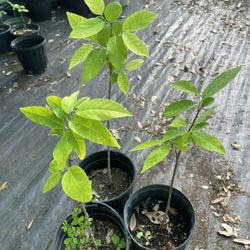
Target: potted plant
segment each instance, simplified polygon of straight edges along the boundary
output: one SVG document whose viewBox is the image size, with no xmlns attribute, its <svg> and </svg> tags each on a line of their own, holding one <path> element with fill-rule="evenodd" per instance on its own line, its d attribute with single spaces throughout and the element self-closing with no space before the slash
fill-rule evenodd
<svg viewBox="0 0 250 250">
<path fill-rule="evenodd" d="M 72 157 L 74 153 L 82 160 L 86 154 L 86 150 L 85 139 L 98 144 L 107 145 L 119 148 L 119 145 L 111 133 L 101 121 L 109 119 L 113 119 L 132 115 L 123 106 L 114 101 L 100 98 L 91 99 L 87 97 L 78 98 L 79 91 L 67 96 L 61 98 L 57 96 L 48 96 L 46 99 L 48 107 L 36 106 L 26 107 L 19 109 L 27 118 L 36 123 L 50 128 L 50 135 L 57 135 L 59 139 L 53 151 L 53 159 L 49 166 L 50 177 L 47 180 L 43 188 L 43 193 L 47 192 L 53 188 L 61 181 L 62 188 L 65 194 L 74 200 L 82 204 L 81 210 L 78 210 L 69 217 L 60 229 L 56 249 L 73 249 L 71 244 L 87 249 L 88 246 L 97 249 L 104 244 L 115 248 L 121 245 L 120 249 L 128 249 L 128 238 L 121 219 L 117 213 L 111 208 L 106 205 L 96 204 L 84 205 L 92 200 L 92 189 L 91 184 L 84 170 L 78 166 L 73 164 Z M 104 239 L 108 232 L 111 238 L 111 242 L 99 242 L 103 237 L 97 233 L 99 229 L 104 235 Z M 112 231 L 116 232 L 116 242 L 113 237 Z M 101 231 L 100 226 L 110 231 Z M 83 108 L 86 110 L 84 115 L 80 112 Z M 63 241 L 66 246 L 62 245 Z"/>
<path fill-rule="evenodd" d="M 191 204 L 184 194 L 173 188 L 174 182 L 179 164 L 180 156 L 183 152 L 188 152 L 190 145 L 195 145 L 203 149 L 212 151 L 221 154 L 225 154 L 225 150 L 223 145 L 220 140 L 204 131 L 204 128 L 208 126 L 206 119 L 215 109 L 216 105 L 211 107 L 215 100 L 213 96 L 234 79 L 240 70 L 239 66 L 223 73 L 218 76 L 201 92 L 196 88 L 194 84 L 188 81 L 179 81 L 172 85 L 172 87 L 185 93 L 192 95 L 193 99 L 184 99 L 173 102 L 166 107 L 162 115 L 164 118 L 173 120 L 168 125 L 165 133 L 162 138 L 156 139 L 141 143 L 132 149 L 131 151 L 143 150 L 148 148 L 157 147 L 147 157 L 142 168 L 142 173 L 148 170 L 166 158 L 171 151 L 175 154 L 175 161 L 170 186 L 158 185 L 147 186 L 139 190 L 132 195 L 127 202 L 124 211 L 124 216 L 125 224 L 134 243 L 136 249 L 184 249 L 191 237 L 194 226 L 194 212 Z M 183 115 L 188 112 L 188 116 Z M 189 113 L 192 109 L 193 113 Z"/>
<path fill-rule="evenodd" d="M 69 70 L 82 63 L 82 80 L 85 85 L 97 76 L 106 65 L 108 72 L 107 95 L 110 100 L 111 96 L 112 85 L 117 83 L 119 88 L 123 94 L 127 94 L 130 84 L 128 73 L 140 68 L 145 61 L 139 57 L 128 62 L 128 52 L 130 51 L 138 56 L 147 57 L 149 53 L 147 45 L 134 32 L 145 29 L 155 19 L 155 14 L 148 11 L 138 11 L 129 16 L 122 22 L 118 20 L 122 13 L 122 5 L 118 2 L 109 3 L 106 7 L 103 0 L 85 0 L 86 4 L 95 16 L 87 19 L 72 13 L 67 13 L 68 18 L 72 31 L 69 37 L 73 39 L 84 39 L 87 43 L 78 49 L 74 54 L 70 62 Z M 87 158 L 80 164 L 91 178 L 94 190 L 97 194 L 98 200 L 102 200 L 122 213 L 123 206 L 132 190 L 132 186 L 135 175 L 134 166 L 127 156 L 119 152 L 113 151 L 108 147 L 106 151 L 99 152 Z M 110 123 L 108 120 L 107 126 L 110 130 Z"/>
<path fill-rule="evenodd" d="M 4 53 L 10 50 L 10 27 L 9 25 L 3 24 L 3 17 L 5 14 L 5 13 L 2 7 L 0 5 L 0 54 Z"/>
<path fill-rule="evenodd" d="M 20 13 L 20 20 L 22 23 L 18 25 L 12 25 L 11 32 L 10 30 L 11 36 L 11 38 L 14 39 L 18 37 L 25 36 L 25 35 L 38 34 L 40 29 L 40 28 L 37 24 L 27 23 L 27 22 L 24 18 L 23 13 L 27 13 L 29 11 L 22 5 L 21 5 L 14 3 L 8 2 L 14 10 Z"/>
<path fill-rule="evenodd" d="M 42 22 L 48 20 L 50 17 L 51 19 L 51 0 L 42 0 L 44 1 L 38 0 L 26 0 L 26 4 L 27 8 L 29 11 L 29 15 L 32 20 L 38 22 Z"/>
</svg>

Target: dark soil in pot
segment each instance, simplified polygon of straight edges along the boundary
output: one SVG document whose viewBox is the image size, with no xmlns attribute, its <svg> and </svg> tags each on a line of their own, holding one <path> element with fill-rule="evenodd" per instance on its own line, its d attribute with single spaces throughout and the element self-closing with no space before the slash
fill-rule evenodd
<svg viewBox="0 0 250 250">
<path fill-rule="evenodd" d="M 173 188 L 173 194 L 171 202 L 171 208 L 169 214 L 168 223 L 163 223 L 166 205 L 166 202 L 169 190 L 169 186 L 159 185 L 152 185 L 143 188 L 134 193 L 128 200 L 124 209 L 124 218 L 125 224 L 133 241 L 134 249 L 146 250 L 146 249 L 169 250 L 173 249 L 178 250 L 184 250 L 191 237 L 194 226 L 195 219 L 193 207 L 187 197 L 179 191 Z"/>
<path fill-rule="evenodd" d="M 11 34 L 11 38 L 13 39 L 23 36 L 30 35 L 34 35 L 39 33 L 40 27 L 38 25 L 34 24 L 29 24 L 25 25 L 23 24 L 21 25 L 17 25 L 13 27 L 12 28 L 10 32 Z"/>
<path fill-rule="evenodd" d="M 118 250 L 110 240 L 113 235 L 119 236 L 120 240 L 121 238 L 127 247 L 121 249 L 129 250 L 129 242 L 127 232 L 123 223 L 122 219 L 115 210 L 105 204 L 101 203 L 91 203 L 86 205 L 86 209 L 89 215 L 93 220 L 91 226 L 93 232 L 96 240 L 101 240 L 102 246 L 99 247 L 100 250 L 104 250 L 108 249 L 113 250 Z M 67 233 L 64 232 L 61 225 L 57 234 L 55 245 L 55 250 L 64 250 L 65 248 L 64 240 L 67 238 Z M 71 215 L 66 218 L 67 223 L 69 224 L 73 221 Z M 78 217 L 85 215 L 82 213 Z"/>
<path fill-rule="evenodd" d="M 109 184 L 108 172 L 107 167 L 107 151 L 102 151 L 91 155 L 84 160 L 80 165 L 84 169 L 88 175 L 92 182 L 93 193 L 94 195 L 94 200 L 100 201 L 104 202 L 114 208 L 118 211 L 122 213 L 125 203 L 129 196 L 132 191 L 132 186 L 135 176 L 135 169 L 133 164 L 130 159 L 123 154 L 115 151 L 111 151 L 111 166 L 112 178 L 113 182 L 111 186 Z"/>
<path fill-rule="evenodd" d="M 0 54 L 4 53 L 10 50 L 11 46 L 10 48 L 10 29 L 11 29 L 9 25 L 0 25 Z"/>
</svg>

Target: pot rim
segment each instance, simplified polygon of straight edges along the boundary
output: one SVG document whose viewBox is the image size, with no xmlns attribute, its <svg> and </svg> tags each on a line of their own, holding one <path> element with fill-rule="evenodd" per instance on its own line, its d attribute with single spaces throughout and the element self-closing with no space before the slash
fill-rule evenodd
<svg viewBox="0 0 250 250">
<path fill-rule="evenodd" d="M 155 250 L 157 249 L 148 248 L 142 245 L 137 241 L 135 239 L 133 235 L 131 234 L 127 219 L 126 218 L 128 214 L 127 211 L 128 211 L 128 207 L 127 209 L 129 203 L 132 199 L 135 194 L 138 194 L 143 193 L 147 190 L 158 189 L 165 189 L 163 190 L 169 189 L 170 186 L 161 184 L 152 184 L 143 187 L 139 189 L 130 196 L 125 205 L 124 210 L 123 217 L 125 226 L 132 241 L 134 241 L 142 248 L 144 248 L 148 250 Z M 195 220 L 195 214 L 193 206 L 187 196 L 179 190 L 173 187 L 173 195 L 175 191 L 175 193 L 178 193 L 187 200 L 192 210 L 194 221 L 194 222 L 189 232 L 189 235 L 187 239 L 180 245 L 175 248 L 171 249 L 173 250 L 177 249 L 187 244 L 188 242 L 191 238 L 194 230 Z"/>
<path fill-rule="evenodd" d="M 5 33 L 10 32 L 11 28 L 11 26 L 7 24 L 2 24 L 1 23 L 0 28 L 3 27 L 5 27 L 7 29 L 1 32 L 0 33 L 0 34 L 4 34 Z"/>
</svg>

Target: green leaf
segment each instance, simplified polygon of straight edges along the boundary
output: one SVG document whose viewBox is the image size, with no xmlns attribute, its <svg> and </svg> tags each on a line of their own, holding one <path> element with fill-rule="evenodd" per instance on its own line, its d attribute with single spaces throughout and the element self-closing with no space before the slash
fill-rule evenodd
<svg viewBox="0 0 250 250">
<path fill-rule="evenodd" d="M 49 134 L 47 135 L 52 136 L 62 136 L 64 134 L 64 130 L 61 128 L 62 129 L 57 129 L 51 128 Z"/>
<path fill-rule="evenodd" d="M 129 152 L 132 152 L 141 150 L 153 147 L 157 145 L 161 144 L 162 141 L 157 139 L 152 140 L 148 141 L 147 141 L 139 144 L 130 150 Z"/>
<path fill-rule="evenodd" d="M 63 120 L 65 120 L 67 118 L 67 114 L 63 111 L 61 104 L 62 99 L 60 97 L 56 96 L 48 96 L 46 99 L 47 102 L 50 107 L 57 117 Z"/>
<path fill-rule="evenodd" d="M 92 36 L 96 34 L 102 30 L 104 28 L 105 24 L 100 18 L 96 17 L 97 18 L 92 18 L 86 19 L 77 24 L 76 25 L 71 33 L 69 37 L 74 39 L 87 38 Z"/>
<path fill-rule="evenodd" d="M 194 144 L 204 149 L 219 153 L 220 154 L 225 154 L 225 150 L 223 145 L 219 139 L 202 131 L 194 131 L 191 133 Z"/>
<path fill-rule="evenodd" d="M 203 108 L 210 105 L 211 104 L 216 100 L 212 97 L 208 97 L 202 100 L 202 103 L 201 107 Z"/>
<path fill-rule="evenodd" d="M 195 103 L 193 101 L 189 100 L 180 100 L 182 101 L 177 101 L 173 102 L 165 108 L 164 112 L 163 113 L 163 117 L 168 118 L 176 116 L 194 107 L 195 105 Z"/>
<path fill-rule="evenodd" d="M 73 149 L 70 143 L 70 134 L 67 130 L 57 143 L 54 149 L 53 153 L 53 157 L 57 165 L 58 164 L 63 170 L 66 165 L 66 162 L 69 156 Z"/>
<path fill-rule="evenodd" d="M 123 33 L 122 38 L 123 36 L 123 40 L 127 48 L 135 54 L 142 56 L 148 57 L 149 53 L 147 45 L 136 35 L 131 33 Z"/>
<path fill-rule="evenodd" d="M 181 80 L 182 81 L 178 81 L 174 84 L 172 84 L 172 88 L 173 87 L 178 90 L 181 90 L 186 93 L 191 94 L 198 95 L 198 90 L 192 82 Z"/>
<path fill-rule="evenodd" d="M 123 41 L 121 36 L 114 36 L 109 39 L 107 46 L 108 56 L 110 61 L 117 71 L 123 70 L 122 69 L 123 65 L 125 62 L 127 58 L 127 49 Z"/>
<path fill-rule="evenodd" d="M 138 11 L 127 17 L 123 24 L 123 31 L 128 32 L 132 32 L 144 29 L 145 28 L 151 23 L 152 23 L 156 16 L 155 13 L 147 11 Z"/>
<path fill-rule="evenodd" d="M 127 94 L 130 86 L 130 82 L 128 77 L 125 72 L 124 73 L 123 71 L 119 73 L 117 78 L 117 82 L 120 89 L 125 95 Z"/>
<path fill-rule="evenodd" d="M 108 146 L 119 148 L 120 147 L 116 140 L 115 139 L 112 134 L 101 122 L 92 120 L 85 119 L 78 116 L 74 116 L 74 118 L 69 122 L 69 126 L 72 131 L 80 136 L 89 140 L 95 143 L 103 145 Z"/>
<path fill-rule="evenodd" d="M 224 72 L 215 78 L 205 89 L 202 94 L 202 98 L 204 99 L 207 97 L 213 96 L 215 94 L 225 87 L 228 83 L 232 81 L 238 74 L 241 69 L 241 67 L 235 67 L 237 68 L 233 68 L 225 72 Z"/>
<path fill-rule="evenodd" d="M 60 119 L 50 110 L 44 107 L 36 106 L 29 106 L 31 107 L 26 107 L 20 108 L 20 111 L 30 120 L 35 123 L 51 128 L 59 129 L 64 128 L 64 122 Z"/>
<path fill-rule="evenodd" d="M 92 199 L 92 191 L 91 184 L 86 174 L 83 169 L 82 169 L 78 166 L 73 166 L 67 169 L 69 170 L 63 175 L 62 180 L 62 187 L 66 195 L 67 195 L 72 199 L 76 201 L 86 203 L 91 201 Z"/>
<path fill-rule="evenodd" d="M 63 110 L 68 114 L 69 114 L 73 111 L 75 106 L 77 102 L 78 94 L 79 96 L 79 91 L 73 93 L 69 96 L 66 96 L 62 98 L 62 100 L 61 105 Z"/>
<path fill-rule="evenodd" d="M 189 150 L 189 149 L 188 145 L 177 140 L 178 141 L 174 141 L 173 144 L 177 149 L 183 151 L 184 152 L 188 152 Z"/>
<path fill-rule="evenodd" d="M 192 131 L 196 130 L 200 130 L 207 126 L 208 125 L 210 125 L 206 122 L 200 122 L 202 123 L 197 123 L 192 129 Z"/>
<path fill-rule="evenodd" d="M 51 174 L 56 173 L 64 169 L 64 168 L 61 167 L 63 166 L 58 165 L 54 159 L 50 162 L 49 167 L 49 171 Z"/>
<path fill-rule="evenodd" d="M 98 75 L 102 69 L 106 61 L 107 55 L 105 49 L 99 48 L 100 49 L 95 49 L 90 53 L 88 57 L 85 61 L 83 67 L 82 73 L 82 77 L 83 83 L 87 83 Z"/>
<path fill-rule="evenodd" d="M 105 5 L 104 6 L 104 1 L 102 0 L 84 0 L 87 5 L 91 11 L 93 13 L 97 15 L 102 15 L 104 11 Z"/>
<path fill-rule="evenodd" d="M 79 23 L 83 22 L 87 19 L 86 18 L 76 14 L 70 12 L 66 12 L 69 23 L 72 29 L 75 29 Z"/>
<path fill-rule="evenodd" d="M 85 45 L 81 47 L 77 50 L 76 51 L 71 59 L 69 67 L 69 69 L 71 69 L 81 63 L 84 62 L 92 50 L 93 49 L 93 45 L 89 44 L 88 44 L 86 45 Z"/>
<path fill-rule="evenodd" d="M 69 143 L 80 159 L 83 160 L 86 154 L 86 146 L 83 138 L 69 129 L 69 135 L 70 135 L 69 139 Z"/>
<path fill-rule="evenodd" d="M 170 123 L 172 124 L 169 124 L 169 127 L 174 127 L 178 128 L 180 127 L 184 127 L 188 125 L 185 120 L 184 118 L 178 117 L 174 119 L 175 120 Z"/>
<path fill-rule="evenodd" d="M 194 124 L 195 125 L 205 120 L 215 109 L 215 107 L 212 108 L 207 110 L 200 115 L 199 115 Z"/>
<path fill-rule="evenodd" d="M 162 139 L 163 142 L 171 140 L 188 132 L 184 130 L 180 130 L 175 128 L 171 128 L 167 130 L 164 135 Z"/>
<path fill-rule="evenodd" d="M 122 32 L 122 24 L 118 22 L 114 22 L 113 24 L 112 22 L 112 36 L 116 36 L 121 34 Z"/>
<path fill-rule="evenodd" d="M 97 42 L 103 47 L 107 47 L 107 44 L 110 37 L 110 29 L 109 25 L 105 25 L 105 26 L 97 35 Z"/>
<path fill-rule="evenodd" d="M 120 104 L 112 100 L 105 99 L 99 98 L 94 98 L 96 99 L 91 99 L 86 101 L 79 106 L 77 111 L 76 114 L 81 117 L 87 119 L 97 120 L 101 121 L 106 120 L 110 120 L 116 118 L 126 117 L 132 115 L 129 111 Z"/>
<path fill-rule="evenodd" d="M 118 2 L 112 2 L 108 4 L 105 9 L 104 14 L 105 18 L 110 22 L 114 22 L 115 21 L 121 16 L 122 12 L 122 7 L 120 3 Z"/>
<path fill-rule="evenodd" d="M 53 173 L 47 180 L 42 190 L 43 193 L 45 193 L 49 191 L 55 187 L 59 182 L 61 178 L 61 177 L 60 173 Z"/>
<path fill-rule="evenodd" d="M 125 69 L 130 72 L 138 69 L 143 65 L 144 61 L 145 60 L 139 59 L 135 59 L 131 61 L 126 64 Z"/>
<path fill-rule="evenodd" d="M 171 145 L 167 143 L 164 143 L 159 147 L 151 152 L 146 159 L 143 166 L 141 173 L 143 173 L 151 168 L 166 158 L 169 153 L 171 149 Z"/>
</svg>

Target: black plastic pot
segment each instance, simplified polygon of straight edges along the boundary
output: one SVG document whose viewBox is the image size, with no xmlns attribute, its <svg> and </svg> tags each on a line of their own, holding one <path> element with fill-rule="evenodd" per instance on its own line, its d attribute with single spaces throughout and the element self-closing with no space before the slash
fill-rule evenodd
<svg viewBox="0 0 250 250">
<path fill-rule="evenodd" d="M 9 3 L 6 2 L 1 5 L 3 9 L 7 14 L 8 15 L 13 17 L 26 16 L 26 12 L 23 12 L 21 13 L 16 10 L 13 10 L 13 9 Z M 19 1 L 15 0 L 15 4 L 16 2 L 17 4 L 25 6 L 25 1 Z"/>
<path fill-rule="evenodd" d="M 17 53 L 19 60 L 21 63 L 26 73 L 33 74 L 33 75 L 38 74 L 40 74 L 46 71 L 47 67 L 47 61 L 46 45 L 45 47 L 46 40 L 43 36 L 37 35 L 32 35 L 28 36 L 25 36 L 17 38 L 11 42 L 11 46 L 13 50 Z"/>
<path fill-rule="evenodd" d="M 112 199 L 104 201 L 102 201 L 115 209 L 122 214 L 123 213 L 123 209 L 126 202 L 132 191 L 133 184 L 135 179 L 135 169 L 134 165 L 130 159 L 128 157 L 121 153 L 116 151 L 112 151 L 110 152 L 111 164 L 111 168 L 114 167 L 119 168 L 126 172 L 131 178 L 132 180 L 131 184 L 128 189 L 118 196 Z M 84 160 L 80 163 L 80 165 L 88 175 L 92 170 L 95 170 L 107 168 L 107 151 L 105 150 L 106 151 L 101 151 L 93 154 L 89 156 Z"/>
<path fill-rule="evenodd" d="M 29 24 L 31 23 L 31 19 L 27 17 L 13 17 L 6 19 L 4 22 L 4 24 L 11 25 L 9 26 L 13 27 L 17 25 L 23 25 L 25 22 L 25 24 Z"/>
<path fill-rule="evenodd" d="M 31 19 L 37 22 L 42 22 L 47 20 L 51 18 L 51 0 L 27 0 L 27 5 L 26 3 L 27 8 L 29 11 L 29 15 Z"/>
<path fill-rule="evenodd" d="M 30 35 L 38 35 L 40 30 L 40 27 L 36 24 L 30 23 L 32 24 L 23 25 L 25 24 L 17 25 L 13 26 L 10 31 L 11 39 L 13 40 L 19 37 Z M 25 27 L 29 30 L 30 30 L 29 32 L 21 35 L 19 34 L 14 33 L 19 30 L 24 28 Z"/>
<path fill-rule="evenodd" d="M 60 3 L 63 9 L 70 12 L 86 17 L 91 13 L 88 7 L 85 3 L 84 1 L 74 0 L 60 0 Z"/>
<path fill-rule="evenodd" d="M 4 53 L 10 50 L 11 46 L 10 48 L 10 29 L 11 29 L 9 25 L 7 25 L 3 24 L 5 25 L 0 25 L 0 54 Z"/>
<path fill-rule="evenodd" d="M 151 250 L 143 246 L 136 241 L 130 231 L 129 226 L 130 219 L 134 210 L 144 201 L 151 197 L 154 199 L 166 202 L 167 197 L 169 192 L 169 186 L 161 185 L 150 185 L 140 189 L 131 195 L 126 204 L 124 210 L 124 219 L 125 225 L 127 229 L 132 240 L 133 245 L 133 249 L 138 250 Z M 183 215 L 186 220 L 187 225 L 189 233 L 188 232 L 188 237 L 185 242 L 181 245 L 172 250 L 184 250 L 191 238 L 195 223 L 195 217 L 194 210 L 191 203 L 187 197 L 177 189 L 173 189 L 171 204 L 171 207 L 175 208 Z"/>
<path fill-rule="evenodd" d="M 127 232 L 125 228 L 125 226 L 122 219 L 118 213 L 113 209 L 109 206 L 103 203 L 90 203 L 86 205 L 86 209 L 89 215 L 93 220 L 98 219 L 106 220 L 119 227 L 120 230 L 125 240 L 126 244 L 126 250 L 130 249 L 129 248 L 129 240 Z M 63 242 L 66 237 L 66 232 L 65 234 L 61 228 L 63 226 L 61 225 L 57 233 L 56 237 L 55 246 L 54 250 L 64 250 L 65 248 L 64 244 Z M 72 218 L 70 214 L 66 219 L 66 220 L 69 224 L 72 220 Z"/>
</svg>

